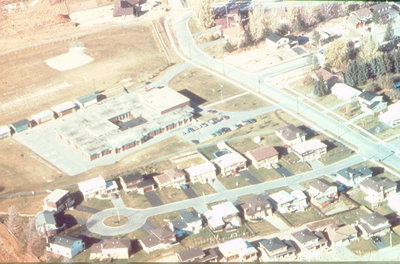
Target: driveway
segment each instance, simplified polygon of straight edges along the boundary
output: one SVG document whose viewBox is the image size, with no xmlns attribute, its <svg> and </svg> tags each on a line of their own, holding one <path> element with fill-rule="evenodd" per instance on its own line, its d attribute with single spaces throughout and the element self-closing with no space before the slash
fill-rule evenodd
<svg viewBox="0 0 400 264">
<path fill-rule="evenodd" d="M 142 229 L 148 233 L 149 234 L 151 234 L 151 231 L 157 228 L 155 225 L 148 220 L 147 219 L 145 223 L 142 227 Z"/>
<path fill-rule="evenodd" d="M 218 192 L 222 192 L 227 190 L 223 184 L 217 179 L 216 179 L 211 183 L 209 183 L 214 190 L 218 193 Z"/>
<path fill-rule="evenodd" d="M 253 184 L 258 184 L 262 182 L 260 181 L 253 175 L 247 170 L 245 170 L 238 173 L 249 183 L 255 185 Z"/>
<path fill-rule="evenodd" d="M 282 177 L 292 176 L 293 175 L 289 170 L 282 166 L 278 167 L 280 168 L 274 168 L 276 172 L 277 171 Z"/>
<path fill-rule="evenodd" d="M 182 191 L 184 192 L 188 199 L 190 199 L 198 197 L 198 196 L 192 188 L 191 188 L 188 184 L 186 189 L 183 189 L 182 187 Z"/>
<path fill-rule="evenodd" d="M 159 206 L 163 205 L 163 203 L 155 191 L 151 191 L 149 192 L 145 192 L 144 195 L 153 207 Z"/>
<path fill-rule="evenodd" d="M 80 205 L 76 206 L 75 209 L 79 211 L 86 212 L 94 214 L 99 212 L 101 210 L 98 210 L 94 208 L 86 206 Z"/>
</svg>

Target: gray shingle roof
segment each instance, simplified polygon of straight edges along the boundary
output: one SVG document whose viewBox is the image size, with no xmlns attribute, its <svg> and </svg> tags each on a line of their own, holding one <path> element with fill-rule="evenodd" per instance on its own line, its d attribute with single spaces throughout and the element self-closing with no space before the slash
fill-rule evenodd
<svg viewBox="0 0 400 264">
<path fill-rule="evenodd" d="M 361 98 L 368 101 L 372 101 L 377 95 L 374 93 L 369 91 L 365 91 L 363 92 L 358 96 Z"/>
<path fill-rule="evenodd" d="M 49 242 L 53 244 L 59 245 L 64 247 L 71 248 L 75 242 L 79 241 L 83 241 L 81 239 L 66 235 L 56 235 L 56 236 L 49 238 Z"/>
<path fill-rule="evenodd" d="M 282 35 L 275 33 L 271 33 L 273 34 L 269 34 L 267 37 L 267 39 L 271 40 L 271 41 L 276 43 L 277 42 L 283 37 Z"/>
<path fill-rule="evenodd" d="M 182 210 L 181 212 L 180 210 L 180 215 L 183 221 L 187 222 L 185 223 L 190 223 L 199 221 L 201 219 L 198 213 L 194 210 L 192 211 Z"/>
<path fill-rule="evenodd" d="M 388 219 L 379 213 L 377 212 L 373 212 L 373 213 L 361 217 L 362 220 L 371 226 L 373 226 L 374 227 L 388 222 Z"/>
<path fill-rule="evenodd" d="M 318 179 L 313 180 L 310 185 L 312 187 L 316 189 L 321 192 L 324 192 L 330 187 L 334 185 L 328 182 L 328 181 L 322 178 L 318 178 Z"/>
<path fill-rule="evenodd" d="M 362 186 L 370 189 L 376 191 L 374 192 L 379 192 L 381 189 L 382 187 L 384 191 L 385 190 L 394 187 L 398 185 L 394 182 L 386 178 L 372 177 L 365 179 L 361 184 Z"/>
<path fill-rule="evenodd" d="M 177 253 L 178 256 L 182 262 L 186 262 L 195 260 L 201 258 L 205 255 L 203 251 L 200 247 L 194 247 L 196 248 L 191 248 Z"/>
<path fill-rule="evenodd" d="M 287 245 L 281 240 L 277 237 L 274 237 L 270 239 L 264 239 L 259 242 L 261 246 L 262 246 L 268 250 L 269 251 L 274 251 L 283 248 L 287 248 Z"/>
</svg>

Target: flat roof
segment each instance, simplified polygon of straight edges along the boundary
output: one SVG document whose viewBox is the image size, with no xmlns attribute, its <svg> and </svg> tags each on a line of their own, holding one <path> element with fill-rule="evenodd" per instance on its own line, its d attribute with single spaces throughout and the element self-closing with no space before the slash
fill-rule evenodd
<svg viewBox="0 0 400 264">
<path fill-rule="evenodd" d="M 293 146 L 292 145 L 292 149 L 296 152 L 301 154 L 305 153 L 309 151 L 315 150 L 328 147 L 323 143 L 320 140 L 316 139 L 310 139 L 312 140 L 305 141 L 300 143 Z"/>
<path fill-rule="evenodd" d="M 99 176 L 99 177 L 94 178 L 78 183 L 79 190 L 83 191 L 81 192 L 98 188 L 106 188 L 106 183 L 103 177 Z"/>
<path fill-rule="evenodd" d="M 50 116 L 52 116 L 55 114 L 50 110 L 45 110 L 43 111 L 38 113 L 31 116 L 32 119 L 35 120 L 39 120 L 43 118 L 46 118 Z"/>
<path fill-rule="evenodd" d="M 214 165 L 210 162 L 206 162 L 186 169 L 185 170 L 190 176 L 194 176 L 199 175 L 213 171 L 217 170 L 216 169 Z"/>
<path fill-rule="evenodd" d="M 5 125 L 4 126 L 0 126 L 0 134 L 3 134 L 11 132 L 10 131 L 10 127 Z"/>
<path fill-rule="evenodd" d="M 246 162 L 246 158 L 245 158 L 240 154 L 236 152 L 232 152 L 221 156 L 215 159 L 214 158 L 214 163 L 216 163 L 220 168 L 224 168 L 228 167 L 237 163 Z"/>
<path fill-rule="evenodd" d="M 154 88 L 146 92 L 141 94 L 140 98 L 141 98 L 142 102 L 148 105 L 160 113 L 176 106 L 176 105 L 180 105 L 185 103 L 189 103 L 190 99 L 168 87 L 163 87 L 165 88 L 159 89 Z"/>
<path fill-rule="evenodd" d="M 59 189 L 57 189 L 53 191 L 47 196 L 46 196 L 45 200 L 53 202 L 56 202 L 69 193 L 68 191 Z"/>
<path fill-rule="evenodd" d="M 225 256 L 229 255 L 230 252 L 246 249 L 248 246 L 246 242 L 243 238 L 237 238 L 220 244 L 219 247 L 220 252 Z"/>
</svg>

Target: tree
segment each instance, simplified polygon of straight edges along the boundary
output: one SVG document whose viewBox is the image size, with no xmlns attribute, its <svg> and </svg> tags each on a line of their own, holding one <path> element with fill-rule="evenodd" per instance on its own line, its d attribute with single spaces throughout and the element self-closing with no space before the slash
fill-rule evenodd
<svg viewBox="0 0 400 264">
<path fill-rule="evenodd" d="M 356 60 L 356 64 L 358 68 L 357 74 L 359 75 L 357 77 L 358 85 L 364 85 L 367 81 L 369 79 L 370 75 L 369 65 L 368 62 L 364 62 L 360 60 Z"/>
<path fill-rule="evenodd" d="M 393 63 L 393 68 L 394 72 L 399 73 L 400 71 L 400 50 L 395 50 L 397 51 L 393 52 L 393 57 L 392 55 Z"/>
<path fill-rule="evenodd" d="M 314 89 L 313 91 L 314 95 L 318 96 L 319 97 L 326 95 L 329 92 L 327 87 L 322 79 L 319 79 L 314 81 Z"/>
<path fill-rule="evenodd" d="M 380 88 L 384 90 L 389 90 L 393 89 L 393 80 L 387 75 L 385 75 L 378 78 L 377 82 Z"/>
<path fill-rule="evenodd" d="M 392 72 L 393 68 L 392 60 L 391 59 L 387 53 L 382 53 L 377 57 L 377 61 L 381 70 L 381 74 L 379 75 L 384 75 L 384 74 Z"/>
<path fill-rule="evenodd" d="M 318 31 L 314 30 L 311 36 L 312 41 L 315 43 L 319 46 L 320 44 L 321 35 L 320 34 Z"/>
<path fill-rule="evenodd" d="M 230 52 L 229 53 L 234 51 L 235 50 L 235 46 L 234 48 L 233 45 L 228 41 L 227 41 L 224 47 L 224 49 L 226 52 Z"/>
<path fill-rule="evenodd" d="M 282 25 L 281 23 L 277 30 L 279 34 L 284 35 L 285 35 L 289 32 L 290 28 L 289 28 L 288 24 L 284 23 Z"/>
<path fill-rule="evenodd" d="M 399 100 L 400 98 L 400 89 L 391 89 L 388 93 L 389 98 L 392 100 Z"/>
<path fill-rule="evenodd" d="M 354 3 L 350 4 L 351 5 L 347 6 L 347 12 L 350 13 L 359 9 L 360 9 L 360 5 L 358 4 L 352 4 Z"/>
<path fill-rule="evenodd" d="M 318 70 L 320 67 L 319 61 L 317 57 L 318 56 L 313 55 L 312 58 L 313 71 L 314 70 Z"/>
<path fill-rule="evenodd" d="M 381 18 L 378 12 L 373 12 L 372 19 L 372 21 L 376 24 L 380 24 L 381 22 Z"/>
<path fill-rule="evenodd" d="M 364 60 L 368 60 L 376 56 L 378 51 L 378 46 L 376 43 L 373 39 L 371 35 L 362 38 L 361 42 L 361 46 L 359 51 L 358 54 L 359 57 Z"/>
<path fill-rule="evenodd" d="M 253 40 L 256 42 L 258 42 L 264 38 L 265 36 L 265 31 L 266 29 L 264 23 L 264 8 L 260 5 L 255 8 L 254 8 L 252 12 L 249 13 L 249 17 L 248 28 Z"/>
<path fill-rule="evenodd" d="M 376 58 L 372 58 L 369 63 L 371 68 L 371 71 L 374 77 L 377 77 L 381 75 L 382 73 L 381 67 L 379 63 L 378 64 L 378 59 Z"/>
<path fill-rule="evenodd" d="M 358 63 L 355 61 L 351 61 L 346 69 L 345 74 L 345 82 L 350 86 L 357 86 L 359 82 L 358 80 L 359 76 L 358 70 Z"/>
<path fill-rule="evenodd" d="M 7 227 L 11 233 L 15 235 L 17 237 L 19 237 L 21 233 L 21 228 L 22 222 L 18 212 L 16 206 L 13 205 L 9 207 L 8 212 L 8 217 L 6 223 Z"/>
<path fill-rule="evenodd" d="M 330 44 L 330 45 L 324 52 L 326 59 L 330 66 L 337 69 L 344 69 L 349 59 L 349 48 L 347 44 L 344 40 L 339 39 L 334 41 Z"/>
<path fill-rule="evenodd" d="M 306 25 L 300 13 L 301 12 L 298 12 L 295 19 L 293 26 L 294 31 L 297 32 L 301 32 L 305 30 L 306 29 Z"/>
<path fill-rule="evenodd" d="M 394 34 L 393 28 L 391 23 L 389 22 L 387 25 L 384 37 L 384 41 L 388 41 L 392 39 Z"/>
<path fill-rule="evenodd" d="M 212 27 L 215 26 L 214 15 L 214 13 L 213 9 L 210 4 L 210 0 L 202 0 L 200 1 L 195 1 L 194 7 L 194 11 L 195 17 L 197 21 L 198 26 L 207 29 Z"/>
</svg>

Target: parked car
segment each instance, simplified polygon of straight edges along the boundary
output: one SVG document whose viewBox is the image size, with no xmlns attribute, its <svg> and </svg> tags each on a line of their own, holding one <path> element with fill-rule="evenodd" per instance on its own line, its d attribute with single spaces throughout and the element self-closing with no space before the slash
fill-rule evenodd
<svg viewBox="0 0 400 264">
<path fill-rule="evenodd" d="M 209 134 L 213 137 L 216 137 L 218 135 L 215 133 Z"/>
<path fill-rule="evenodd" d="M 196 131 L 192 128 L 191 127 L 187 128 L 188 133 L 190 133 Z"/>
<path fill-rule="evenodd" d="M 230 116 L 226 115 L 224 115 L 223 114 L 222 119 L 226 120 L 230 119 Z"/>
<path fill-rule="evenodd" d="M 210 109 L 210 110 L 207 111 L 207 112 L 215 114 L 216 113 L 218 112 L 215 110 Z"/>
<path fill-rule="evenodd" d="M 236 125 L 235 123 L 235 127 L 238 129 L 242 127 L 243 125 L 241 123 L 237 123 Z"/>
<path fill-rule="evenodd" d="M 185 190 L 186 189 L 188 189 L 188 185 L 186 184 L 181 184 L 181 188 Z"/>
<path fill-rule="evenodd" d="M 219 130 L 217 131 L 213 132 L 218 136 L 222 134 Z"/>
<path fill-rule="evenodd" d="M 227 127 L 224 127 L 219 130 L 222 131 L 224 133 L 230 132 L 231 130 L 231 129 Z"/>
<path fill-rule="evenodd" d="M 204 123 L 201 123 L 202 128 L 203 127 L 207 127 L 208 125 L 209 124 L 202 122 Z"/>
<path fill-rule="evenodd" d="M 191 142 L 197 145 L 198 143 L 199 145 L 199 140 L 191 140 Z"/>
</svg>

